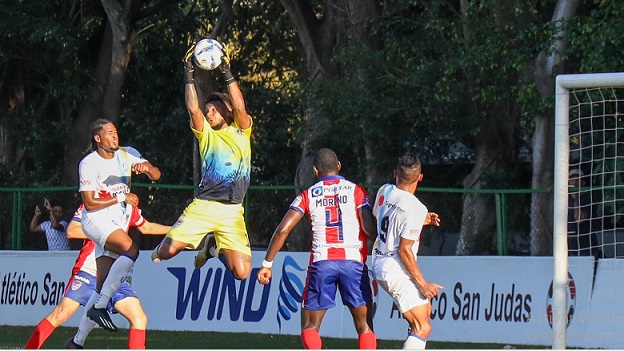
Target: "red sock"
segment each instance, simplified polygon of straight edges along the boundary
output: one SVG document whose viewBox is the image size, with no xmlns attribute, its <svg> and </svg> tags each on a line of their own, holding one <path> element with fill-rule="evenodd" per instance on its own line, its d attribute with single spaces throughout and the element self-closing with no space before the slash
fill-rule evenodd
<svg viewBox="0 0 624 351">
<path fill-rule="evenodd" d="M 301 334 L 302 342 L 305 349 L 321 349 L 322 343 L 321 338 L 318 332 L 313 328 L 310 328 L 303 330 Z"/>
<path fill-rule="evenodd" d="M 45 318 L 39 322 L 28 341 L 24 348 L 27 349 L 40 349 L 43 344 L 55 329 L 55 327 Z"/>
<path fill-rule="evenodd" d="M 368 333 L 360 334 L 358 339 L 359 345 L 359 349 L 377 349 L 377 343 L 376 336 L 374 332 L 370 332 Z"/>
<path fill-rule="evenodd" d="M 146 349 L 145 343 L 146 339 L 146 332 L 145 330 L 135 329 L 130 329 L 129 331 L 128 348 L 131 349 Z"/>
</svg>

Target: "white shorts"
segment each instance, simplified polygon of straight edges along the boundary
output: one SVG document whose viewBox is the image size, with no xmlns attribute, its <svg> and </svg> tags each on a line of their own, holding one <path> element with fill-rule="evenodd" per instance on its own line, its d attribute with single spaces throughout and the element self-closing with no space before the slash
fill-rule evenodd
<svg viewBox="0 0 624 351">
<path fill-rule="evenodd" d="M 108 237 L 115 231 L 119 229 L 123 230 L 127 230 L 129 221 L 130 213 L 126 213 L 124 207 L 118 205 L 114 205 L 97 211 L 87 211 L 83 208 L 81 223 L 83 231 L 88 238 L 96 243 L 95 254 L 95 258 L 105 255 L 114 258 L 119 257 L 116 253 L 104 249 Z"/>
<path fill-rule="evenodd" d="M 382 257 L 373 255 L 372 265 L 374 277 L 380 287 L 384 290 L 391 296 L 399 310 L 404 313 L 415 307 L 429 303 L 429 299 L 422 294 L 405 269 L 398 256 L 384 256 Z"/>
</svg>

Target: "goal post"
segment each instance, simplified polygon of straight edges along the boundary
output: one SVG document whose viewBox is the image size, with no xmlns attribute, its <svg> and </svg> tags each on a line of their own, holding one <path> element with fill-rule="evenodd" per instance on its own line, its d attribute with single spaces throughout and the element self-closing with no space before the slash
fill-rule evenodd
<svg viewBox="0 0 624 351">
<path fill-rule="evenodd" d="M 555 96 L 554 164 L 553 245 L 553 270 L 552 349 L 566 349 L 567 308 L 568 252 L 568 231 L 569 189 L 568 180 L 571 167 L 587 172 L 586 176 L 593 177 L 593 170 L 624 169 L 624 144 L 618 156 L 618 136 L 622 133 L 621 143 L 624 143 L 624 122 L 618 119 L 624 117 L 624 88 L 624 73 L 597 73 L 593 74 L 580 74 L 560 75 L 556 77 Z M 604 203 L 595 206 L 600 208 L 599 215 L 615 222 L 617 214 L 613 207 L 620 207 L 615 189 L 612 194 L 597 197 L 603 201 L 611 201 L 607 207 Z M 597 182 L 599 187 L 615 188 L 624 184 L 618 181 L 616 177 L 611 177 L 600 174 Z M 594 142 L 601 142 L 599 152 L 594 153 Z M 574 158 L 570 159 L 571 143 L 573 143 Z M 615 225 L 613 240 L 617 245 L 616 227 Z M 597 230 L 603 231 L 604 227 L 589 229 L 592 233 Z M 603 234 L 598 241 L 603 246 L 605 242 Z M 604 123 L 594 123 L 594 118 L 600 118 Z M 614 257 L 619 257 L 614 246 Z M 601 250 L 599 246 L 591 249 Z M 619 201 L 624 202 L 624 195 Z M 595 132 L 598 137 L 594 139 Z M 618 160 L 619 155 L 623 160 Z M 607 217 L 612 213 L 612 218 Z"/>
</svg>

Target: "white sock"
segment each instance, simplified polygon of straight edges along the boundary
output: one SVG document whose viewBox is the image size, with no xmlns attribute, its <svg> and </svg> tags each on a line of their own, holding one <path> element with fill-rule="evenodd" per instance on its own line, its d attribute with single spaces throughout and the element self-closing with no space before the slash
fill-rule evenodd
<svg viewBox="0 0 624 351">
<path fill-rule="evenodd" d="M 97 324 L 88 317 L 86 313 L 94 305 L 96 300 L 99 298 L 100 294 L 95 290 L 92 294 L 85 307 L 82 318 L 79 325 L 78 330 L 76 334 L 72 340 L 77 344 L 83 346 L 87 336 L 90 332 Z"/>
<path fill-rule="evenodd" d="M 101 309 L 106 308 L 111 297 L 119 288 L 125 276 L 127 276 L 134 263 L 134 260 L 127 256 L 122 255 L 115 260 L 111 267 L 108 275 L 103 284 L 99 299 L 95 302 L 95 308 Z"/>
<path fill-rule="evenodd" d="M 421 350 L 425 349 L 426 343 L 426 339 L 423 339 L 419 336 L 415 334 L 409 334 L 403 345 L 403 349 L 417 349 Z"/>
</svg>

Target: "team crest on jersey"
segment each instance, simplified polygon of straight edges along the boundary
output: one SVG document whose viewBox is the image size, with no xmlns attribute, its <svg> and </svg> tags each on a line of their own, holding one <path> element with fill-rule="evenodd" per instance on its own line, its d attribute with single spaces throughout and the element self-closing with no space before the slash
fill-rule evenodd
<svg viewBox="0 0 624 351">
<path fill-rule="evenodd" d="M 82 286 L 83 282 L 80 281 L 76 279 L 74 279 L 71 286 L 71 290 L 74 291 L 79 290 Z"/>
<path fill-rule="evenodd" d="M 310 191 L 312 197 L 316 197 L 324 195 L 323 194 L 323 187 L 321 186 L 318 187 L 314 188 L 313 187 Z"/>
</svg>

